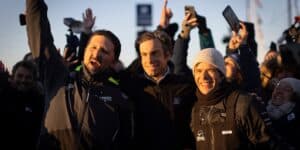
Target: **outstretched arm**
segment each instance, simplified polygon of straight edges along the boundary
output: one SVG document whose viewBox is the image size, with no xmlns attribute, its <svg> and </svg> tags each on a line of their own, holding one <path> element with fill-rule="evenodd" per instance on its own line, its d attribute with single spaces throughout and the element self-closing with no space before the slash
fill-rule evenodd
<svg viewBox="0 0 300 150">
<path fill-rule="evenodd" d="M 45 54 L 49 59 L 49 54 L 44 53 L 45 52 L 45 48 L 48 47 L 53 47 L 53 38 L 50 29 L 50 25 L 47 16 L 47 9 L 48 9 L 44 1 L 40 0 L 27 0 L 26 3 L 26 15 L 27 31 L 28 41 L 30 49 L 32 52 L 33 57 L 36 58 L 40 57 L 42 55 L 41 52 Z"/>
<path fill-rule="evenodd" d="M 180 34 L 177 39 L 175 43 L 174 48 L 173 55 L 171 59 L 175 66 L 174 71 L 175 74 L 183 75 L 187 75 L 192 77 L 191 71 L 188 66 L 187 63 L 188 50 L 188 46 L 190 39 L 190 32 L 193 28 L 197 26 L 197 19 L 195 18 L 191 18 L 191 14 L 189 13 L 187 13 L 182 22 L 181 30 Z"/>
<path fill-rule="evenodd" d="M 167 8 L 167 6 L 168 0 L 164 0 L 164 4 L 162 10 L 160 19 L 160 23 L 159 26 L 164 29 L 167 28 L 168 24 L 169 26 L 170 20 L 172 17 L 172 12 L 170 8 Z"/>
<path fill-rule="evenodd" d="M 91 32 L 92 34 L 92 29 L 94 26 L 96 18 L 96 16 L 93 16 L 93 13 L 91 8 L 88 8 L 84 11 L 86 12 L 82 14 L 83 20 L 83 25 L 84 29 L 82 33 L 80 34 L 79 49 L 78 55 L 79 61 L 82 61 L 83 59 L 84 51 L 90 37 Z"/>
<path fill-rule="evenodd" d="M 231 39 L 230 39 L 228 47 L 227 52 L 232 53 L 238 53 L 240 57 L 240 68 L 243 78 L 243 80 L 242 89 L 248 92 L 253 92 L 259 95 L 260 95 L 260 91 L 261 87 L 259 65 L 254 54 L 247 44 L 247 40 L 248 32 L 244 23 L 240 23 L 241 27 L 239 33 L 237 33 L 233 31 Z"/>
<path fill-rule="evenodd" d="M 54 45 L 54 41 L 52 35 L 47 15 L 47 6 L 43 0 L 26 0 L 26 13 L 27 33 L 29 46 L 31 51 L 34 58 L 38 60 L 39 66 L 40 75 L 43 83 L 45 87 L 46 92 L 50 92 L 50 94 L 55 94 L 51 92 L 54 92 L 60 85 L 64 84 L 64 80 L 67 74 L 67 70 L 63 63 L 63 60 L 61 56 Z"/>
</svg>

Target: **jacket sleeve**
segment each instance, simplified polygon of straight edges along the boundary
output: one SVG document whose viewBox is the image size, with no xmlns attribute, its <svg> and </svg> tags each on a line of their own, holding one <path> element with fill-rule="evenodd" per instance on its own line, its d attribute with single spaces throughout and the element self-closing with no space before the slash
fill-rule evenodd
<svg viewBox="0 0 300 150">
<path fill-rule="evenodd" d="M 188 49 L 188 45 L 190 40 L 189 38 L 187 39 L 182 38 L 181 39 L 180 34 L 175 42 L 174 47 L 173 54 L 171 59 L 174 64 L 174 73 L 178 75 L 188 75 L 192 77 L 192 73 L 190 68 L 188 67 L 187 63 Z"/>
<path fill-rule="evenodd" d="M 264 121 L 258 112 L 254 105 L 254 97 L 246 94 L 241 94 L 239 99 L 237 103 L 236 110 L 237 125 L 241 130 L 247 137 L 250 142 L 256 147 L 269 147 L 270 140 L 271 138 L 268 132 Z"/>
<path fill-rule="evenodd" d="M 260 95 L 259 90 L 260 92 L 261 87 L 260 74 L 259 65 L 256 59 L 256 58 L 250 48 L 246 45 L 242 45 L 236 50 L 227 50 L 227 52 L 234 51 L 240 55 L 240 67 L 243 78 L 243 80 L 242 89 L 248 92 L 252 93 L 252 92 L 257 94 Z"/>
<path fill-rule="evenodd" d="M 82 61 L 83 60 L 85 47 L 87 46 L 88 42 L 89 39 L 91 35 L 86 33 L 81 33 L 80 36 L 79 44 L 79 48 L 78 55 L 79 61 Z"/>
<path fill-rule="evenodd" d="M 61 56 L 54 45 L 54 42 L 50 28 L 50 26 L 47 15 L 47 6 L 43 0 L 26 0 L 26 16 L 27 30 L 28 42 L 29 46 L 34 58 L 38 60 L 39 69 L 42 82 L 46 91 L 49 94 L 53 95 L 59 86 L 64 83 L 65 76 L 67 75 L 67 70 L 64 65 L 63 60 Z"/>
</svg>

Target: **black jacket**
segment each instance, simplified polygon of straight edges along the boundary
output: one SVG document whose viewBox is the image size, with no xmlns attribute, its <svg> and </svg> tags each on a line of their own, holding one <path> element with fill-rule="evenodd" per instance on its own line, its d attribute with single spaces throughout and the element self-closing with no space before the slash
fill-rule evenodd
<svg viewBox="0 0 300 150">
<path fill-rule="evenodd" d="M 272 124 L 276 133 L 278 133 L 284 141 L 297 149 L 300 149 L 300 145 L 299 141 L 300 135 L 300 131 L 295 128 L 298 128 L 300 125 L 300 108 L 299 104 L 296 103 L 296 105 L 293 109 L 292 111 L 278 119 L 279 120 L 272 120 Z"/>
<path fill-rule="evenodd" d="M 27 91 L 18 91 L 15 87 L 8 84 L 0 93 L 1 101 L 0 117 L 2 121 L 1 128 L 3 131 L 1 135 L 3 137 L 1 141 L 1 145 L 10 149 L 17 149 L 21 147 L 25 149 L 32 149 L 32 150 L 36 149 L 39 139 L 41 128 L 43 112 L 44 112 L 44 97 L 42 93 L 38 90 L 36 88 L 32 88 Z"/>
<path fill-rule="evenodd" d="M 81 71 L 77 77 L 73 82 L 68 82 L 69 77 L 69 73 L 60 55 L 54 45 L 47 16 L 47 7 L 43 0 L 26 0 L 27 12 L 26 17 L 28 38 L 30 48 L 34 57 L 39 60 L 40 72 L 45 90 L 46 98 L 46 111 L 44 125 L 45 129 L 41 137 L 40 149 L 68 149 L 72 150 L 81 149 L 120 149 L 120 147 L 126 149 L 131 135 L 130 116 L 129 104 L 125 96 L 116 84 L 115 80 L 111 81 L 111 73 L 106 71 L 102 74 L 98 74 L 100 78 L 90 77 L 85 73 Z M 69 87 L 72 90 L 68 91 Z"/>
<path fill-rule="evenodd" d="M 193 138 L 189 127 L 191 108 L 194 101 L 193 93 L 194 89 L 184 78 L 170 73 L 166 75 L 164 79 L 157 83 L 145 77 L 144 73 L 132 75 L 132 77 L 126 76 L 126 79 L 121 80 L 121 85 L 122 87 L 133 101 L 134 107 L 135 129 L 135 135 L 136 149 L 151 150 L 183 149 L 185 147 L 193 147 Z"/>
<path fill-rule="evenodd" d="M 270 139 L 269 135 L 267 133 L 265 125 L 263 120 L 253 105 L 253 97 L 243 92 L 237 91 L 229 93 L 229 95 L 218 103 L 214 105 L 206 106 L 200 105 L 199 102 L 201 99 L 196 102 L 193 108 L 192 115 L 192 119 L 191 126 L 194 136 L 196 140 L 196 145 L 198 150 L 206 149 L 207 150 L 217 150 L 221 149 L 226 150 L 226 149 L 230 150 L 232 149 L 237 150 L 257 148 L 263 147 L 264 148 L 269 146 L 268 143 Z"/>
</svg>

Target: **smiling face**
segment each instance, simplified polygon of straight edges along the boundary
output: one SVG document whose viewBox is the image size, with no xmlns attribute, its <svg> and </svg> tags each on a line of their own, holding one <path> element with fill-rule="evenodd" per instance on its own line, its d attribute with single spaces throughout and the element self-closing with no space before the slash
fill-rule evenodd
<svg viewBox="0 0 300 150">
<path fill-rule="evenodd" d="M 102 35 L 96 35 L 92 36 L 85 50 L 83 62 L 89 73 L 94 74 L 103 69 L 105 69 L 113 66 L 115 62 L 115 57 L 114 46 L 111 40 Z"/>
<path fill-rule="evenodd" d="M 147 75 L 155 80 L 159 80 L 162 76 L 163 77 L 167 69 L 167 63 L 170 57 L 170 55 L 169 53 L 164 51 L 163 48 L 162 43 L 157 39 L 149 39 L 151 40 L 147 40 L 141 43 L 139 47 L 142 66 L 144 70 Z"/>
<path fill-rule="evenodd" d="M 203 62 L 195 65 L 193 70 L 194 75 L 194 79 L 197 86 L 200 92 L 204 95 L 206 95 L 218 87 L 222 80 L 222 76 L 220 72 L 217 69 L 217 68 L 212 65 L 208 63 Z"/>
<path fill-rule="evenodd" d="M 28 69 L 22 66 L 21 66 L 17 68 L 13 76 L 13 80 L 16 85 L 16 88 L 21 91 L 27 91 L 29 89 L 33 86 L 34 80 L 33 73 Z"/>
</svg>

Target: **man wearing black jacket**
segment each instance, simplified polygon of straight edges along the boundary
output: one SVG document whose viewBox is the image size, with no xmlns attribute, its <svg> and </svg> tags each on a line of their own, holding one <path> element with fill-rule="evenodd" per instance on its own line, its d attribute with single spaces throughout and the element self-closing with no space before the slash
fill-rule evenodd
<svg viewBox="0 0 300 150">
<path fill-rule="evenodd" d="M 33 57 L 39 61 L 39 69 L 45 90 L 46 100 L 46 111 L 44 125 L 45 129 L 41 136 L 40 149 L 63 149 L 67 150 L 86 149 L 100 149 L 104 150 L 117 149 L 128 149 L 129 142 L 131 137 L 131 127 L 129 103 L 123 93 L 119 89 L 117 80 L 114 77 L 114 72 L 112 67 L 118 59 L 120 53 L 121 47 L 119 40 L 111 31 L 103 30 L 94 31 L 85 49 L 81 68 L 74 74 L 70 74 L 55 46 L 53 41 L 47 16 L 47 7 L 43 0 L 26 0 L 26 19 L 29 44 Z"/>
<path fill-rule="evenodd" d="M 227 82 L 225 78 L 225 66 L 223 57 L 219 51 L 213 48 L 207 48 L 200 51 L 196 56 L 193 67 L 193 71 L 194 79 L 198 89 L 196 91 L 197 100 L 193 106 L 191 127 L 195 137 L 197 150 L 206 149 L 212 150 L 217 149 L 231 150 L 234 149 L 270 149 L 270 136 L 267 131 L 265 123 L 254 104 L 256 98 L 247 93 L 237 89 Z"/>
<path fill-rule="evenodd" d="M 193 103 L 193 84 L 189 82 L 183 76 L 179 76 L 172 73 L 168 64 L 171 54 L 172 46 L 170 37 L 163 31 L 158 30 L 153 32 L 146 32 L 139 37 L 136 42 L 139 53 L 139 57 L 143 71 L 141 72 L 133 73 L 129 71 L 131 76 L 124 79 L 121 78 L 121 85 L 133 101 L 135 118 L 135 135 L 136 149 L 151 150 L 180 150 L 193 147 L 193 138 L 189 126 L 191 108 Z"/>
</svg>

